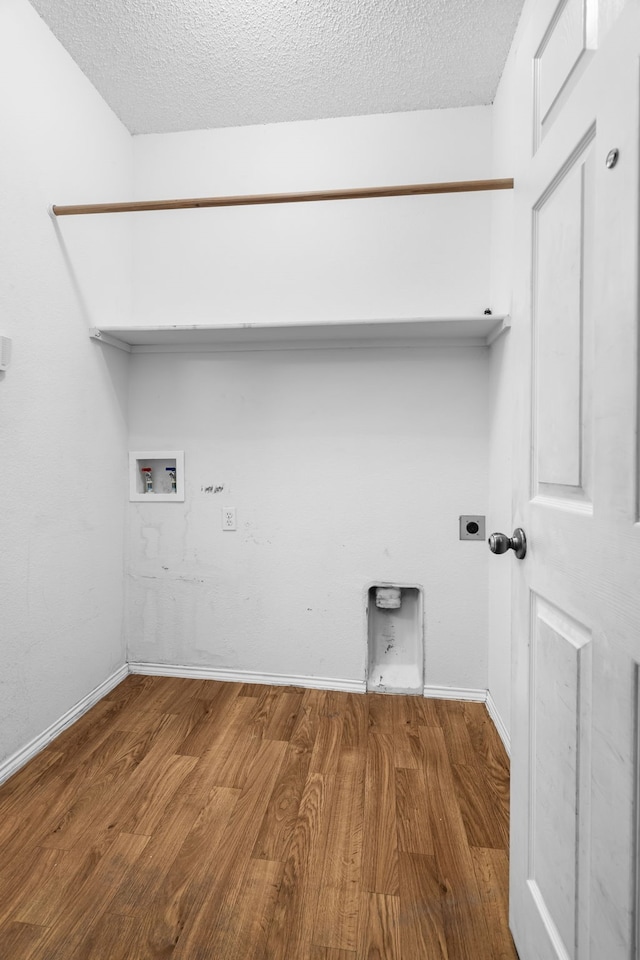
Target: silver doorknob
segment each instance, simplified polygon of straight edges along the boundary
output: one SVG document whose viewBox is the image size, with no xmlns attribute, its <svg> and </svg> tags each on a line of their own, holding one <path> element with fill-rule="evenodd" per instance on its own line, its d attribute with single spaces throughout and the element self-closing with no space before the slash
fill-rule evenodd
<svg viewBox="0 0 640 960">
<path fill-rule="evenodd" d="M 491 534 L 488 540 L 489 548 L 492 553 L 500 555 L 506 553 L 511 548 L 518 559 L 522 559 L 526 556 L 527 546 L 526 537 L 523 529 L 519 527 L 514 530 L 512 538 L 500 532 Z"/>
</svg>

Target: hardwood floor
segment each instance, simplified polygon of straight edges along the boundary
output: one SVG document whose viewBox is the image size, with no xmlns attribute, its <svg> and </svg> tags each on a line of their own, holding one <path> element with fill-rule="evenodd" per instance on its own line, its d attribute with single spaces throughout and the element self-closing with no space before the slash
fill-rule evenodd
<svg viewBox="0 0 640 960">
<path fill-rule="evenodd" d="M 483 704 L 164 678 L 131 676 L 0 788 L 0 958 L 15 960 L 518 960 L 507 926 L 508 760 Z"/>
</svg>

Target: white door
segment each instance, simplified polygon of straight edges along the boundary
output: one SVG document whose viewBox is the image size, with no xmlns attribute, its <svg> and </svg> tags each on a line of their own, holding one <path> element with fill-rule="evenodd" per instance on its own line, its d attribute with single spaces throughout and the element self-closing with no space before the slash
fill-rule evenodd
<svg viewBox="0 0 640 960">
<path fill-rule="evenodd" d="M 595 36 L 593 5 L 586 0 L 541 0 L 535 14 L 547 12 L 530 42 L 532 141 L 522 170 L 516 172 L 520 272 L 514 292 L 513 329 L 519 388 L 518 419 L 521 429 L 513 520 L 527 532 L 528 552 L 524 560 L 508 557 L 514 568 L 514 674 L 512 728 L 511 924 L 520 960 L 638 960 L 638 824 L 640 645 L 640 497 L 638 426 L 638 242 L 639 232 L 640 2 L 630 0 L 601 44 Z M 609 168 L 605 160 L 612 149 L 620 151 L 617 163 Z"/>
</svg>

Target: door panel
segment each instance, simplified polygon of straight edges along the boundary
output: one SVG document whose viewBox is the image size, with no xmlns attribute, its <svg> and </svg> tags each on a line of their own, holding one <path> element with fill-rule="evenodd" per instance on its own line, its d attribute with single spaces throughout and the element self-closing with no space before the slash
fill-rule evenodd
<svg viewBox="0 0 640 960">
<path fill-rule="evenodd" d="M 535 58 L 537 70 L 540 121 L 543 125 L 552 106 L 586 48 L 586 0 L 564 0 L 558 6 L 557 10 Z"/>
<path fill-rule="evenodd" d="M 591 299 L 585 294 L 593 250 L 593 144 L 595 131 L 591 129 L 586 143 L 581 144 L 533 210 L 533 256 L 532 271 L 533 295 L 534 431 L 534 493 L 586 499 L 591 453 L 590 362 Z"/>
<path fill-rule="evenodd" d="M 536 148 L 547 133 L 561 109 L 564 102 L 579 79 L 581 72 L 587 65 L 590 47 L 595 45 L 595 0 L 559 0 L 544 35 L 534 56 L 534 141 Z"/>
<path fill-rule="evenodd" d="M 601 46 L 574 68 L 547 116 L 553 118 L 533 156 L 521 155 L 516 175 L 516 229 L 521 267 L 514 289 L 512 336 L 519 367 L 518 421 L 523 428 L 516 444 L 513 523 L 526 529 L 529 547 L 525 560 L 513 562 L 513 639 L 511 925 L 521 960 L 640 960 L 639 792 L 640 768 L 640 559 L 638 270 L 640 222 L 640 0 L 629 0 Z M 536 70 L 544 37 L 561 26 L 558 9 L 546 21 L 534 16 L 523 54 Z M 618 163 L 609 168 L 605 161 L 611 148 L 619 149 Z"/>
<path fill-rule="evenodd" d="M 588 803 L 588 780 L 585 785 L 585 770 L 589 770 L 589 731 L 585 721 L 590 699 L 591 663 L 590 633 L 584 626 L 541 598 L 533 595 L 530 658 L 531 697 L 530 710 L 532 745 L 530 756 L 530 781 L 529 882 L 533 896 L 549 930 L 553 932 L 558 957 L 577 958 L 577 932 L 587 919 L 580 916 L 578 897 L 580 867 L 579 860 L 583 853 L 581 827 L 587 818 L 585 808 Z"/>
</svg>

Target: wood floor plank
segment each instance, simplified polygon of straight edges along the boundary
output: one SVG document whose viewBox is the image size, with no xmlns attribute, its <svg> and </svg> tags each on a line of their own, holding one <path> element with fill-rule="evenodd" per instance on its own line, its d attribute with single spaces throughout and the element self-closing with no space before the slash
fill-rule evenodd
<svg viewBox="0 0 640 960">
<path fill-rule="evenodd" d="M 0 819 L 4 821 L 9 818 L 16 809 L 20 809 L 22 802 L 32 791 L 40 778 L 53 770 L 58 762 L 64 758 L 64 753 L 56 748 L 55 742 L 43 750 L 23 767 L 0 785 Z"/>
<path fill-rule="evenodd" d="M 398 850 L 403 852 L 433 855 L 434 851 L 431 821 L 429 815 L 429 801 L 424 777 L 418 769 L 395 768 Z"/>
<path fill-rule="evenodd" d="M 257 699 L 261 696 L 264 691 L 264 685 L 257 683 L 243 683 L 240 688 L 237 696 L 246 696 Z"/>
<path fill-rule="evenodd" d="M 158 718 L 146 729 L 124 732 L 114 731 L 113 737 L 103 741 L 104 755 L 95 759 L 92 753 L 80 768 L 66 778 L 57 794 L 55 803 L 49 806 L 37 829 L 30 832 L 30 843 L 61 849 L 70 849 L 88 829 L 98 833 L 108 825 L 114 830 L 115 822 L 111 822 L 130 797 L 140 798 L 139 783 L 147 784 L 147 769 L 151 770 L 156 779 L 159 775 L 158 766 L 166 761 L 164 754 L 168 744 L 165 734 L 166 728 L 174 722 L 173 717 L 163 716 Z M 52 792 L 53 783 L 49 783 L 49 792 Z"/>
<path fill-rule="evenodd" d="M 159 717 L 168 721 L 163 735 L 167 738 L 166 746 L 167 752 L 178 754 L 182 745 L 194 729 L 198 728 L 204 716 L 209 716 L 206 701 L 185 697 L 177 707 L 167 703 L 165 711 Z"/>
<path fill-rule="evenodd" d="M 185 681 L 167 677 L 147 678 L 146 692 L 125 701 L 114 701 L 118 706 L 119 712 L 117 723 L 119 729 L 132 731 L 144 729 L 150 721 L 165 713 L 171 712 L 171 708 L 177 704 L 183 695 Z"/>
<path fill-rule="evenodd" d="M 260 747 L 262 730 L 254 724 L 252 716 L 257 703 L 251 698 L 237 698 L 229 712 L 227 722 L 221 729 L 218 737 L 202 759 L 203 764 L 207 764 L 215 775 L 213 781 L 216 785 L 238 788 L 243 788 L 248 770 Z"/>
<path fill-rule="evenodd" d="M 398 896 L 397 827 L 394 742 L 393 733 L 369 732 L 366 766 L 364 820 L 364 843 L 362 866 L 362 888 L 369 892 Z M 367 842 L 366 838 L 376 838 L 374 842 Z"/>
<path fill-rule="evenodd" d="M 185 738 L 176 748 L 176 753 L 200 757 L 215 744 L 227 727 L 229 715 L 237 698 L 238 684 L 226 684 L 221 686 L 215 685 L 208 696 L 199 697 L 205 704 L 205 708 L 197 724 L 193 727 Z M 208 683 L 216 684 L 216 681 L 202 681 Z"/>
<path fill-rule="evenodd" d="M 179 704 L 167 704 L 167 712 L 178 719 L 180 732 L 176 734 L 179 738 L 174 753 L 185 753 L 179 749 L 194 730 L 199 728 L 203 720 L 210 721 L 211 715 L 211 701 L 197 698 L 190 696 L 185 696 Z"/>
<path fill-rule="evenodd" d="M 126 912 L 143 920 L 143 947 L 139 960 L 171 957 L 180 937 L 203 904 L 208 890 L 208 878 L 215 873 L 215 866 L 227 827 L 240 795 L 240 791 L 223 787 L 214 787 L 173 862 L 169 865 L 160 888 L 148 898 L 144 896 L 135 903 L 127 904 Z M 119 906 L 123 899 L 122 895 L 116 899 Z"/>
<path fill-rule="evenodd" d="M 309 960 L 357 960 L 358 954 L 354 951 L 342 950 L 315 945 L 312 945 L 310 949 Z"/>
<path fill-rule="evenodd" d="M 49 850 L 48 854 L 54 858 L 51 874 L 36 886 L 24 900 L 15 914 L 15 919 L 23 922 L 49 926 L 54 925 L 63 914 L 70 900 L 76 897 L 78 891 L 82 890 L 94 872 L 99 861 L 106 853 L 113 843 L 117 836 L 103 836 L 98 839 L 93 839 L 87 849 L 83 844 L 69 851 Z"/>
<path fill-rule="evenodd" d="M 351 747 L 366 751 L 369 723 L 369 699 L 366 694 L 351 693 L 346 695 L 346 700 L 343 711 L 343 726 L 342 743 L 343 747 Z"/>
<path fill-rule="evenodd" d="M 303 749 L 307 749 L 311 752 L 315 743 L 319 721 L 327 691 L 309 689 L 304 692 L 295 725 L 289 742 Z"/>
<path fill-rule="evenodd" d="M 249 860 L 236 899 L 232 902 L 227 901 L 219 915 L 211 939 L 211 957 L 219 957 L 225 960 L 264 960 L 268 933 L 278 896 L 284 863 L 264 860 Z"/>
<path fill-rule="evenodd" d="M 420 751 L 416 747 L 415 740 L 418 734 L 418 728 L 417 715 L 411 704 L 412 699 L 417 701 L 418 697 L 407 697 L 393 696 L 391 700 L 393 723 L 393 735 L 395 739 L 396 767 L 414 770 L 418 768 L 418 758 Z"/>
<path fill-rule="evenodd" d="M 150 908 L 185 841 L 202 812 L 202 804 L 194 801 L 190 795 L 180 795 L 174 797 L 139 860 L 136 871 L 130 876 L 126 885 L 121 885 L 112 902 L 110 909 L 112 913 L 125 916 L 140 917 Z"/>
<path fill-rule="evenodd" d="M 509 845 L 509 827 L 508 818 L 501 804 L 497 804 L 486 781 L 485 773 L 478 764 L 458 764 L 452 763 L 451 768 L 458 802 L 463 819 L 469 846 L 488 847 L 506 850 Z"/>
<path fill-rule="evenodd" d="M 28 850 L 40 845 L 41 840 L 47 836 L 77 797 L 80 786 L 70 777 L 63 778 L 55 776 L 47 780 L 46 789 L 42 784 L 34 788 L 32 801 L 23 807 L 23 813 L 17 819 L 9 837 L 5 835 L 3 826 L 0 822 L 0 845 L 2 852 L 2 863 L 6 869 L 16 857 L 20 857 Z"/>
<path fill-rule="evenodd" d="M 119 884 L 145 848 L 149 837 L 119 834 L 87 880 L 80 895 L 69 901 L 55 925 L 49 927 L 46 936 L 39 940 L 32 954 L 34 960 L 48 960 L 52 957 L 62 956 L 71 958 L 76 950 L 81 948 L 91 935 L 94 926 L 106 912 Z"/>
<path fill-rule="evenodd" d="M 176 740 L 174 725 L 177 719 L 170 716 L 163 716 L 165 723 L 148 746 L 147 752 L 132 770 L 125 767 L 107 786 L 93 810 L 93 817 L 89 808 L 82 810 L 82 823 L 84 830 L 76 839 L 75 843 L 81 843 L 86 835 L 127 832 L 145 834 L 150 834 L 161 817 L 172 796 L 197 762 L 197 758 L 176 756 L 172 751 Z"/>
<path fill-rule="evenodd" d="M 340 757 L 343 722 L 343 718 L 338 715 L 332 714 L 319 718 L 316 736 L 311 756 L 309 772 L 322 774 L 326 776 L 335 774 Z"/>
<path fill-rule="evenodd" d="M 270 798 L 252 854 L 256 858 L 277 861 L 286 861 L 309 769 L 311 750 L 291 741 L 288 745 L 278 779 Z"/>
<path fill-rule="evenodd" d="M 441 887 L 441 897 L 445 935 L 449 956 L 459 960 L 491 960 L 486 919 L 480 904 L 480 896 L 462 817 L 458 804 L 444 732 L 437 728 L 424 727 L 419 731 L 423 749 L 423 770 L 429 798 L 429 807 L 434 845 L 435 862 Z"/>
<path fill-rule="evenodd" d="M 417 696 L 410 698 L 408 706 L 413 723 L 419 726 L 433 726 L 437 727 L 441 726 L 437 708 L 438 700 L 431 698 Z"/>
<path fill-rule="evenodd" d="M 124 680 L 110 691 L 104 699 L 110 702 L 116 702 L 123 706 L 130 704 L 145 696 L 148 691 L 154 691 L 165 685 L 164 681 L 172 679 L 138 674 L 129 674 Z"/>
<path fill-rule="evenodd" d="M 108 949 L 108 960 L 134 960 L 134 958 L 143 958 L 143 925 L 140 920 L 129 917 L 108 913 L 103 915 L 89 931 L 71 960 L 105 960 L 105 949 Z"/>
<path fill-rule="evenodd" d="M 255 735 L 262 739 L 264 735 L 264 731 L 270 720 L 273 710 L 277 708 L 280 697 L 287 688 L 280 688 L 266 685 L 261 688 L 260 694 L 256 697 L 251 717 L 251 724 Z"/>
<path fill-rule="evenodd" d="M 400 905 L 398 897 L 365 892 L 362 895 L 362 904 L 360 914 L 360 924 L 358 960 L 404 960 L 418 960 L 419 954 L 402 955 L 400 939 Z M 431 960 L 431 954 L 423 955 Z"/>
<path fill-rule="evenodd" d="M 214 697 L 197 699 L 189 705 L 189 714 L 192 720 L 184 738 L 177 746 L 175 752 L 180 755 L 200 756 L 210 745 L 215 730 L 216 716 L 216 701 Z M 202 734 L 206 731 L 206 735 Z"/>
<path fill-rule="evenodd" d="M 129 771 L 133 771 L 144 756 L 149 744 L 148 737 L 142 733 L 116 730 L 111 736 L 102 741 L 98 750 L 91 754 L 83 766 L 75 772 L 74 779 L 78 786 L 78 790 L 73 800 L 69 800 L 50 830 L 38 840 L 39 845 L 60 850 L 70 849 L 84 832 L 95 823 L 96 812 L 112 792 L 114 783 Z"/>
<path fill-rule="evenodd" d="M 35 848 L 19 859 L 13 870 L 0 877 L 0 925 L 10 920 L 24 920 L 23 913 L 24 905 L 47 880 L 51 875 L 55 874 L 58 856 L 56 851 L 46 850 Z"/>
<path fill-rule="evenodd" d="M 276 905 L 268 937 L 266 954 L 269 960 L 308 960 L 311 950 L 313 929 L 321 887 L 321 877 L 328 822 L 327 812 L 330 807 L 333 778 L 310 772 L 304 790 Z"/>
<path fill-rule="evenodd" d="M 321 716 L 330 717 L 344 717 L 346 706 L 352 694 L 342 691 L 328 690 L 324 692 L 324 698 L 321 710 Z"/>
<path fill-rule="evenodd" d="M 491 954 L 494 960 L 518 960 L 518 956 L 508 930 L 508 864 L 507 853 L 503 850 L 474 848 L 471 852 L 473 858 L 475 873 L 487 923 Z"/>
<path fill-rule="evenodd" d="M 0 924 L 0 947 L 3 951 L 0 956 L 22 960 L 29 960 L 34 954 L 35 949 L 47 933 L 47 929 L 39 926 L 14 921 L 10 921 L 5 924 Z"/>
<path fill-rule="evenodd" d="M 302 695 L 298 693 L 291 693 L 286 690 L 277 697 L 275 706 L 263 731 L 263 739 L 289 741 L 293 731 L 302 700 Z"/>
<path fill-rule="evenodd" d="M 162 718 L 158 718 L 154 723 L 149 723 L 147 727 L 140 731 L 124 731 L 114 727 L 108 735 L 100 738 L 94 749 L 84 751 L 82 758 L 77 753 L 74 760 L 80 760 L 72 766 L 65 763 L 64 769 L 74 773 L 76 780 L 86 782 L 99 780 L 111 775 L 116 776 L 124 771 L 134 769 L 147 753 L 154 739 L 155 734 L 160 732 L 163 722 Z"/>
<path fill-rule="evenodd" d="M 211 938 L 216 926 L 218 916 L 235 902 L 241 887 L 247 861 L 250 857 L 271 794 L 275 785 L 284 757 L 287 744 L 281 741 L 263 741 L 253 762 L 253 774 L 236 802 L 222 837 L 214 873 L 207 877 L 207 891 L 200 913 L 194 917 L 190 928 L 181 935 L 175 950 L 175 960 L 208 960 L 213 955 Z"/>
<path fill-rule="evenodd" d="M 508 928 L 508 757 L 483 705 L 405 697 L 153 677 L 131 677 L 0 789 L 0 960 L 323 960 L 517 960 Z"/>
<path fill-rule="evenodd" d="M 129 817 L 124 817 L 119 826 L 122 832 L 139 834 L 148 836 L 152 835 L 163 816 L 167 806 L 188 774 L 198 762 L 196 757 L 171 755 L 158 763 L 153 773 L 145 771 L 145 784 L 150 786 L 144 791 L 140 790 L 137 794 L 135 804 L 131 807 Z M 131 779 L 133 783 L 136 774 L 134 772 Z"/>
<path fill-rule="evenodd" d="M 470 738 L 469 729 L 465 716 L 464 709 L 465 705 L 463 701 L 447 700 L 437 701 L 437 707 L 450 761 L 454 763 L 472 763 L 476 755 Z"/>
<path fill-rule="evenodd" d="M 199 708 L 199 702 L 205 699 L 209 699 L 200 696 L 203 688 L 203 683 L 208 681 L 192 678 L 179 679 L 179 686 L 165 704 L 165 708 L 163 712 L 168 712 L 174 714 L 190 713 L 195 708 Z"/>
<path fill-rule="evenodd" d="M 448 955 L 441 898 L 441 886 L 438 880 L 434 856 L 401 852 L 399 856 L 400 890 L 400 908 L 399 921 L 400 937 L 403 957 L 429 957 L 429 960 L 456 960 L 457 954 Z"/>
<path fill-rule="evenodd" d="M 176 678 L 143 676 L 130 676 L 110 693 L 110 701 L 117 711 L 117 719 L 115 723 L 120 730 L 138 730 L 144 727 L 149 717 L 160 715 L 163 711 L 164 705 L 172 700 L 177 692 L 176 686 L 171 682 Z"/>
<path fill-rule="evenodd" d="M 241 698 L 237 697 L 225 705 L 224 723 L 219 715 L 206 720 L 206 724 L 211 728 L 209 733 L 213 735 L 205 749 L 200 752 L 199 756 L 207 756 L 213 760 L 221 767 L 233 752 L 235 743 L 247 728 L 255 710 L 257 701 L 253 698 L 245 697 Z M 194 750 L 192 755 L 196 755 Z"/>
<path fill-rule="evenodd" d="M 368 702 L 369 728 L 377 733 L 393 733 L 394 726 L 393 707 L 394 696 L 372 693 L 367 695 Z"/>
<path fill-rule="evenodd" d="M 464 703 L 464 715 L 469 735 L 474 751 L 476 762 L 485 775 L 485 783 L 503 819 L 508 822 L 509 814 L 509 760 L 503 744 L 484 704 Z"/>
<path fill-rule="evenodd" d="M 322 893 L 319 900 L 313 934 L 313 944 L 354 951 L 358 944 L 358 919 L 361 889 L 361 863 L 363 843 L 365 758 L 354 748 L 343 748 L 336 775 L 331 805 L 328 815 L 326 847 L 321 883 Z"/>
</svg>

